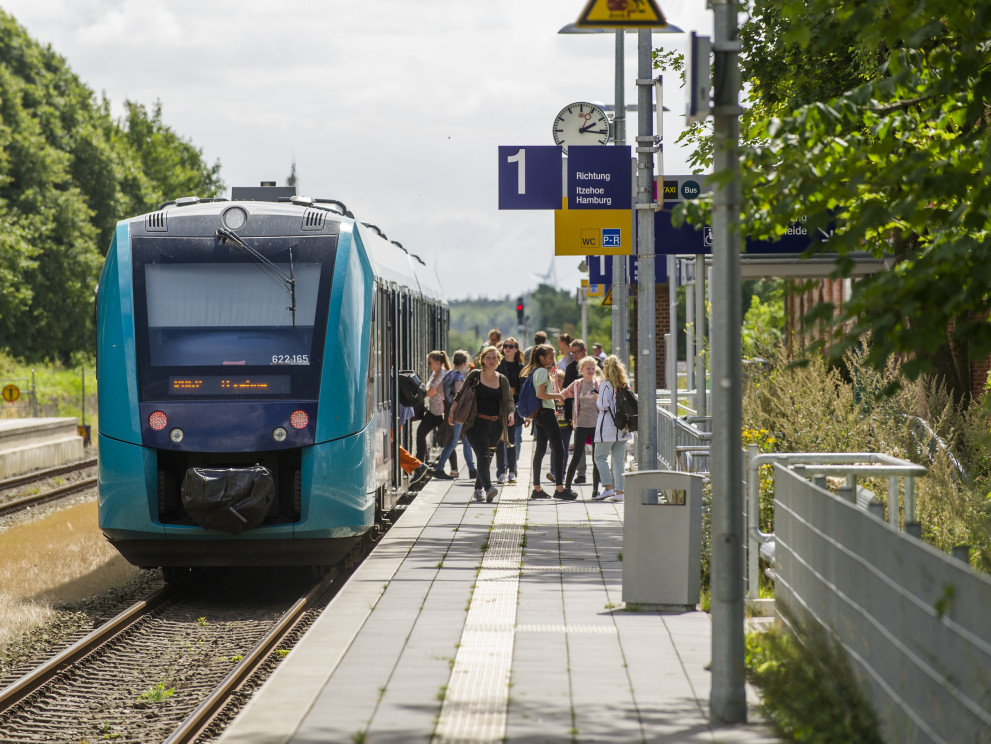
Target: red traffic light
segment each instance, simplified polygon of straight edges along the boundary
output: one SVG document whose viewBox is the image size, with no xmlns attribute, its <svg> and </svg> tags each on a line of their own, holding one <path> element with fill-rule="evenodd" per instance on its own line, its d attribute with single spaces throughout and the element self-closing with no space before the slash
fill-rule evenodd
<svg viewBox="0 0 991 744">
<path fill-rule="evenodd" d="M 516 309 L 518 313 L 523 311 L 524 307 L 523 304 L 519 303 L 518 303 L 516 307 Z"/>
</svg>

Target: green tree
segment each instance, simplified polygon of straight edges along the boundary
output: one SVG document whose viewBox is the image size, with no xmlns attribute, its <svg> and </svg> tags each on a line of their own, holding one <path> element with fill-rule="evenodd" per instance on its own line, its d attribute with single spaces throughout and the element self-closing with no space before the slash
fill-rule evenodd
<svg viewBox="0 0 991 744">
<path fill-rule="evenodd" d="M 7 14 L 0 10 L 0 226 L 0 347 L 28 360 L 52 359 L 67 362 L 74 352 L 93 350 L 92 304 L 102 259 L 117 221 L 155 208 L 162 201 L 191 193 L 213 197 L 221 188 L 218 165 L 206 166 L 200 151 L 163 124 L 160 104 L 149 115 L 143 106 L 127 101 L 127 114 L 121 122 L 111 119 L 109 101 L 96 98 L 50 47 L 38 44 Z"/>
<path fill-rule="evenodd" d="M 966 388 L 966 361 L 991 352 L 991 326 L 987 321 L 991 266 L 982 255 L 991 223 L 991 151 L 988 130 L 991 93 L 991 46 L 987 43 L 991 4 L 978 0 L 755 0 L 741 36 L 744 48 L 742 71 L 749 98 L 742 124 L 742 193 L 746 196 L 742 232 L 765 238 L 780 236 L 794 217 L 804 213 L 812 227 L 836 226 L 827 250 L 845 255 L 837 275 L 850 275 L 854 250 L 893 256 L 894 268 L 857 281 L 852 299 L 839 309 L 830 353 L 837 358 L 872 331 L 871 362 L 880 367 L 894 354 L 908 355 L 903 370 L 912 377 L 932 370 L 961 396 Z M 834 307 L 820 306 L 817 317 L 831 318 Z M 693 221 L 703 216 L 698 206 L 687 205 Z"/>
</svg>

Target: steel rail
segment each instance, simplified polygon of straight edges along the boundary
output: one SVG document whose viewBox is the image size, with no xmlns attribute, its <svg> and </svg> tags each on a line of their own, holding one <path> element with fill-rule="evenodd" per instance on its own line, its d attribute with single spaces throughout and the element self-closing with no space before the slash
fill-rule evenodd
<svg viewBox="0 0 991 744">
<path fill-rule="evenodd" d="M 79 461 L 9 478 L 4 480 L 0 480 L 0 491 L 9 490 L 30 483 L 47 478 L 65 474 L 97 465 L 97 458 L 90 458 L 90 459 Z"/>
<path fill-rule="evenodd" d="M 166 586 L 128 608 L 106 623 L 4 689 L 0 691 L 0 714 L 38 690 L 64 669 L 71 666 L 101 647 L 170 598 L 175 590 L 170 586 Z"/>
<path fill-rule="evenodd" d="M 278 644 L 288 636 L 302 619 L 304 613 L 327 589 L 337 576 L 337 572 L 333 571 L 312 587 L 306 595 L 295 602 L 277 623 L 233 669 L 197 708 L 184 719 L 163 744 L 185 744 L 193 742 L 204 733 L 224 707 L 234 692 L 258 670 Z"/>
<path fill-rule="evenodd" d="M 0 504 L 0 516 L 4 516 L 34 505 L 49 502 L 80 491 L 95 487 L 99 480 L 94 477 L 61 486 L 49 491 L 24 497 Z"/>
</svg>

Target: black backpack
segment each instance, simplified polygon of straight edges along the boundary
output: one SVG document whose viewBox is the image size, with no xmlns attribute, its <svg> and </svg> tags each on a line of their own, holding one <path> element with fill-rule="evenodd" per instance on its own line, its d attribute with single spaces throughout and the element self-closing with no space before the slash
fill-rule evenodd
<svg viewBox="0 0 991 744">
<path fill-rule="evenodd" d="M 635 394 L 626 387 L 616 390 L 615 411 L 614 422 L 618 430 L 638 431 L 638 400 Z"/>
<path fill-rule="evenodd" d="M 426 387 L 416 372 L 409 370 L 403 370 L 398 373 L 398 391 L 399 403 L 404 406 L 418 409 L 423 407 L 426 395 Z"/>
</svg>

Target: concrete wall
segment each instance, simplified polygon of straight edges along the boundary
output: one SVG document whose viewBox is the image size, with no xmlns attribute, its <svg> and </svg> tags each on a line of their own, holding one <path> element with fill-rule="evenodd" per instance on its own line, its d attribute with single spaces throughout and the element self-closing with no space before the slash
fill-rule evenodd
<svg viewBox="0 0 991 744">
<path fill-rule="evenodd" d="M 31 418 L 27 419 L 0 419 L 0 478 L 10 477 L 47 467 L 51 467 L 83 459 L 83 439 L 78 435 L 76 418 Z"/>
</svg>

